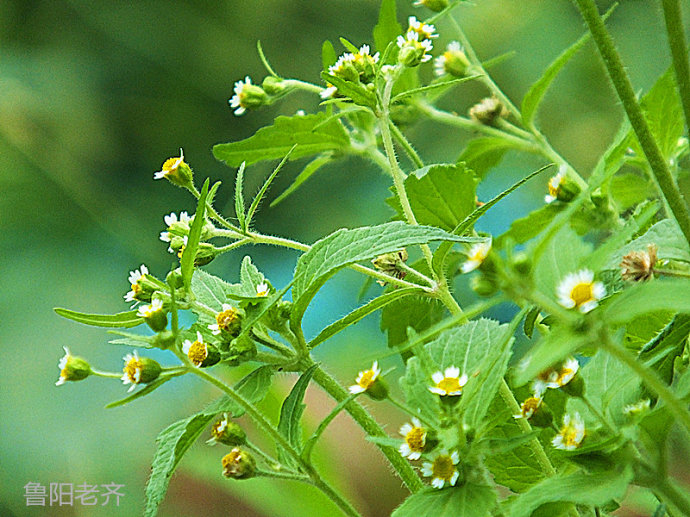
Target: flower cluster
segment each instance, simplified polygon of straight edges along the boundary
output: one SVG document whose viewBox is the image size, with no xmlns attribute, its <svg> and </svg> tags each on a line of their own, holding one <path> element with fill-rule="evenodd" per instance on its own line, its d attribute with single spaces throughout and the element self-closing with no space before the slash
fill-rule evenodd
<svg viewBox="0 0 690 517">
<path fill-rule="evenodd" d="M 408 67 L 415 67 L 422 63 L 429 61 L 432 57 L 430 53 L 433 48 L 432 39 L 438 37 L 436 33 L 433 25 L 423 23 L 419 21 L 412 15 L 408 20 L 408 28 L 405 34 L 397 37 L 397 43 L 399 50 L 398 61 Z"/>
<path fill-rule="evenodd" d="M 354 53 L 350 52 L 345 53 L 339 56 L 335 64 L 331 65 L 328 69 L 329 74 L 349 82 L 366 85 L 372 83 L 376 74 L 376 67 L 380 56 L 379 52 L 371 55 L 369 45 L 364 44 L 360 47 L 358 51 Z M 337 96 L 338 90 L 335 86 L 329 83 L 326 88 L 320 93 L 321 99 L 329 99 Z"/>
</svg>

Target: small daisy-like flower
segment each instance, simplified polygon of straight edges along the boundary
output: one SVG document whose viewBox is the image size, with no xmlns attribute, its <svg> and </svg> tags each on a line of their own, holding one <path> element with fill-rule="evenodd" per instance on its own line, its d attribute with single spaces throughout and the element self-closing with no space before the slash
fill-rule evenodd
<svg viewBox="0 0 690 517">
<path fill-rule="evenodd" d="M 258 297 L 264 297 L 268 296 L 269 292 L 269 287 L 267 283 L 264 282 L 259 284 L 256 287 L 256 292 Z"/>
<path fill-rule="evenodd" d="M 185 340 L 182 346 L 182 350 L 193 364 L 198 367 L 206 367 L 211 366 L 219 362 L 220 358 L 220 354 L 216 347 L 203 341 L 203 337 L 201 333 L 197 331 L 197 337 L 196 341 Z"/>
<path fill-rule="evenodd" d="M 161 373 L 162 369 L 156 361 L 149 358 L 140 358 L 136 350 L 132 354 L 128 354 L 123 358 L 125 363 L 123 370 L 123 375 L 121 379 L 124 385 L 131 384 L 128 393 L 134 390 L 139 383 L 149 383 L 156 379 Z"/>
<path fill-rule="evenodd" d="M 187 231 L 189 230 L 189 226 L 192 220 L 192 218 L 188 216 L 187 211 L 180 212 L 179 220 L 177 215 L 174 211 L 168 215 L 164 216 L 164 221 L 168 230 L 160 233 L 160 240 L 166 242 L 171 242 L 171 239 L 175 236 L 169 230 L 174 226 L 182 227 L 186 226 Z"/>
<path fill-rule="evenodd" d="M 228 413 L 224 413 L 222 418 L 215 423 L 211 429 L 211 433 L 212 437 L 206 443 L 210 445 L 215 445 L 216 443 L 220 443 L 234 447 L 246 443 L 246 434 L 240 426 L 231 420 Z"/>
<path fill-rule="evenodd" d="M 487 257 L 491 249 L 492 243 L 490 239 L 473 245 L 468 252 L 468 259 L 462 264 L 462 272 L 467 273 L 477 269 Z"/>
<path fill-rule="evenodd" d="M 440 371 L 436 372 L 432 375 L 432 379 L 435 385 L 427 388 L 433 393 L 443 396 L 458 396 L 462 394 L 463 387 L 467 383 L 468 377 L 464 374 L 460 377 L 460 369 L 454 366 L 450 366 L 443 372 Z"/>
<path fill-rule="evenodd" d="M 237 81 L 234 86 L 234 95 L 229 102 L 231 107 L 235 108 L 234 115 L 239 116 L 245 113 L 247 109 L 254 109 L 266 104 L 268 99 L 266 92 L 259 86 L 253 85 L 249 76 L 246 76 L 244 81 Z"/>
<path fill-rule="evenodd" d="M 142 294 L 143 288 L 140 283 L 140 281 L 145 275 L 149 274 L 148 268 L 142 264 L 140 268 L 136 270 L 131 271 L 128 279 L 131 285 L 131 289 L 124 297 L 125 301 L 130 302 L 134 302 L 139 301 L 137 298 L 138 295 Z"/>
<path fill-rule="evenodd" d="M 643 399 L 634 404 L 630 404 L 626 405 L 623 409 L 624 414 L 631 416 L 636 416 L 642 414 L 646 412 L 650 409 L 650 399 Z"/>
<path fill-rule="evenodd" d="M 456 467 L 459 462 L 459 455 L 457 451 L 453 451 L 450 455 L 447 451 L 441 451 L 441 453 L 434 458 L 433 462 L 424 462 L 422 466 L 422 474 L 426 477 L 432 477 L 431 484 L 434 488 L 441 489 L 446 485 L 454 486 L 459 478 L 459 472 Z"/>
<path fill-rule="evenodd" d="M 559 285 L 557 289 L 557 294 L 561 305 L 567 308 L 576 308 L 582 313 L 586 313 L 597 307 L 598 303 L 606 294 L 606 290 L 602 282 L 594 282 L 594 274 L 591 270 L 583 269 L 577 272 L 568 274 Z"/>
<path fill-rule="evenodd" d="M 355 381 L 357 383 L 349 387 L 350 394 L 355 394 L 362 393 L 370 389 L 375 383 L 381 372 L 377 361 L 374 361 L 371 369 L 363 371 L 360 371 Z"/>
<path fill-rule="evenodd" d="M 236 108 L 234 112 L 235 115 L 240 116 L 246 112 L 247 107 L 242 105 L 242 103 L 246 95 L 244 92 L 246 86 L 251 85 L 251 80 L 249 76 L 246 76 L 244 81 L 237 81 L 234 86 L 234 96 L 230 100 L 230 105 L 232 108 Z"/>
<path fill-rule="evenodd" d="M 417 20 L 415 16 L 410 16 L 408 19 L 408 33 L 412 31 L 418 34 L 420 39 L 429 39 L 436 38 L 439 36 L 435 32 L 436 30 L 434 25 L 426 24 L 421 22 Z"/>
<path fill-rule="evenodd" d="M 337 87 L 336 87 L 329 83 L 327 83 L 327 87 L 319 93 L 319 96 L 324 100 L 332 98 L 337 92 L 338 91 Z"/>
<path fill-rule="evenodd" d="M 154 178 L 155 180 L 174 177 L 178 175 L 180 167 L 184 164 L 184 158 L 183 151 L 184 150 L 180 149 L 180 156 L 167 159 L 164 163 L 161 170 L 154 173 Z"/>
<path fill-rule="evenodd" d="M 222 304 L 222 311 L 216 314 L 216 324 L 207 325 L 212 332 L 212 334 L 217 335 L 224 331 L 231 332 L 236 329 L 240 322 L 240 318 L 237 309 L 228 304 Z"/>
<path fill-rule="evenodd" d="M 59 386 L 68 381 L 76 381 L 83 380 L 91 374 L 91 368 L 87 361 L 79 357 L 76 357 L 72 355 L 67 347 L 63 347 L 65 354 L 60 360 L 58 364 L 60 371 L 60 376 L 55 386 Z"/>
<path fill-rule="evenodd" d="M 621 275 L 624 280 L 635 281 L 646 281 L 654 278 L 654 268 L 657 262 L 657 253 L 658 249 L 656 244 L 648 244 L 647 251 L 634 251 L 629 253 L 624 256 L 620 265 L 622 269 Z"/>
<path fill-rule="evenodd" d="M 535 394 L 534 396 L 528 398 L 521 404 L 520 409 L 520 413 L 512 416 L 516 419 L 530 419 L 534 414 L 538 410 L 542 403 L 542 399 L 539 395 Z"/>
<path fill-rule="evenodd" d="M 235 446 L 232 451 L 222 458 L 223 474 L 226 478 L 245 479 L 253 477 L 256 475 L 256 462 L 253 456 L 248 452 Z"/>
<path fill-rule="evenodd" d="M 581 444 L 585 436 L 585 424 L 579 413 L 575 412 L 572 417 L 569 413 L 563 416 L 563 425 L 558 434 L 553 438 L 552 443 L 553 446 L 558 449 L 571 451 L 577 449 Z"/>
<path fill-rule="evenodd" d="M 162 300 L 158 299 L 154 299 L 150 305 L 144 305 L 139 308 L 137 312 L 137 316 L 144 318 L 149 318 L 159 311 L 163 310 L 163 304 Z"/>
<path fill-rule="evenodd" d="M 533 383 L 533 390 L 537 397 L 541 395 L 549 388 L 557 389 L 567 385 L 575 376 L 579 369 L 579 362 L 573 357 L 569 357 L 557 368 L 550 368 L 540 373 Z"/>
<path fill-rule="evenodd" d="M 418 460 L 425 449 L 426 443 L 427 430 L 422 425 L 418 419 L 413 417 L 412 420 L 412 424 L 406 423 L 400 428 L 399 432 L 404 438 L 404 442 L 399 449 L 400 454 L 410 460 Z"/>
<path fill-rule="evenodd" d="M 141 306 L 137 312 L 137 316 L 143 318 L 149 327 L 156 332 L 161 332 L 167 327 L 167 315 L 163 308 L 163 302 L 159 299 L 154 299 L 151 304 Z"/>
<path fill-rule="evenodd" d="M 462 77 L 465 73 L 467 67 L 469 63 L 459 42 L 453 41 L 447 45 L 445 52 L 434 60 L 434 67 L 435 75 L 439 77 L 449 74 L 458 77 Z"/>
<path fill-rule="evenodd" d="M 565 171 L 560 170 L 559 173 L 549 179 L 548 188 L 549 194 L 545 196 L 544 201 L 549 204 L 557 200 L 560 189 L 565 180 L 566 175 Z"/>
<path fill-rule="evenodd" d="M 402 61 L 408 66 L 415 66 L 420 63 L 428 62 L 433 57 L 429 54 L 433 48 L 431 40 L 427 39 L 420 40 L 419 33 L 409 30 L 405 36 L 398 36 L 396 42 L 402 53 L 403 49 L 412 49 L 413 55 L 408 52 L 408 56 Z"/>
</svg>

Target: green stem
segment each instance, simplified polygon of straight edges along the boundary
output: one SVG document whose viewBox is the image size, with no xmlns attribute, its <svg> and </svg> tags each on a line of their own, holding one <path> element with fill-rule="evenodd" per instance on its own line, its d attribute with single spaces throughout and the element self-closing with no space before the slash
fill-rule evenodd
<svg viewBox="0 0 690 517">
<path fill-rule="evenodd" d="M 410 159 L 415 165 L 418 169 L 424 167 L 424 163 L 423 162 L 416 151 L 404 135 L 395 124 L 391 120 L 390 125 L 393 135 L 399 143 L 403 148 Z"/>
<path fill-rule="evenodd" d="M 276 460 L 266 453 L 260 448 L 247 440 L 244 445 L 248 449 L 254 453 L 258 456 L 268 465 L 272 468 L 279 470 L 283 468 L 279 461 Z"/>
<path fill-rule="evenodd" d="M 687 515 L 686 511 L 690 508 L 690 499 L 677 488 L 667 477 L 654 486 L 650 487 L 660 501 L 666 504 L 670 515 L 677 516 Z"/>
<path fill-rule="evenodd" d="M 108 378 L 115 378 L 120 379 L 123 377 L 122 373 L 108 372 L 103 371 L 96 369 L 92 367 L 91 370 L 91 374 L 99 377 Z"/>
<path fill-rule="evenodd" d="M 312 483 L 312 480 L 307 476 L 300 474 L 294 474 L 275 471 L 269 471 L 258 469 L 257 468 L 256 473 L 256 477 L 265 477 L 281 479 L 286 480 L 291 480 Z"/>
<path fill-rule="evenodd" d="M 299 89 L 310 92 L 320 94 L 324 89 L 324 88 L 308 82 L 295 79 L 283 79 L 283 85 L 294 88 Z"/>
<path fill-rule="evenodd" d="M 409 463 L 399 453 L 395 448 L 376 444 L 389 461 L 409 490 L 415 494 L 423 488 L 423 484 Z M 387 437 L 385 431 L 374 419 L 357 401 L 353 400 L 346 405 L 345 409 L 369 436 L 380 437 Z M 314 373 L 313 379 L 332 397 L 339 402 L 349 397 L 349 393 L 321 368 L 317 368 Z"/>
<path fill-rule="evenodd" d="M 260 429 L 274 440 L 276 444 L 290 456 L 310 478 L 312 483 L 321 490 L 347 515 L 354 517 L 361 516 L 352 505 L 322 478 L 312 466 L 304 461 L 299 453 L 282 434 L 278 431 L 276 426 L 271 422 L 247 400 L 235 390 L 204 370 L 188 364 L 189 371 L 205 380 L 219 389 L 240 406 L 254 421 Z"/>
<path fill-rule="evenodd" d="M 687 46 L 685 36 L 685 31 L 683 25 L 681 5 L 680 0 L 662 0 L 663 9 L 666 27 L 676 79 L 685 116 L 686 126 L 690 129 L 690 71 Z"/>
<path fill-rule="evenodd" d="M 686 239 L 690 244 L 690 212 L 672 176 L 667 163 L 662 154 L 645 118 L 621 59 L 599 13 L 594 0 L 575 0 L 582 16 L 587 24 L 603 60 L 609 75 L 649 164 L 661 192 Z"/>
<path fill-rule="evenodd" d="M 240 239 L 244 237 L 242 230 L 231 223 L 217 212 L 211 204 L 210 202 L 206 202 L 206 210 L 210 216 L 212 218 L 228 229 L 235 233 L 234 238 Z M 200 193 L 196 187 L 193 184 L 189 190 L 194 196 L 198 200 L 200 197 Z"/>
<path fill-rule="evenodd" d="M 670 270 L 654 268 L 652 273 L 665 276 L 685 278 L 690 278 L 690 272 L 679 271 L 675 270 Z"/>
<path fill-rule="evenodd" d="M 608 331 L 604 330 L 600 333 L 601 347 L 614 357 L 626 365 L 637 374 L 640 379 L 667 405 L 670 411 L 678 421 L 682 424 L 682 428 L 690 435 L 690 415 L 685 406 L 659 378 L 655 371 L 650 369 L 637 360 L 638 359 L 626 349 L 618 343 L 610 338 Z"/>
</svg>

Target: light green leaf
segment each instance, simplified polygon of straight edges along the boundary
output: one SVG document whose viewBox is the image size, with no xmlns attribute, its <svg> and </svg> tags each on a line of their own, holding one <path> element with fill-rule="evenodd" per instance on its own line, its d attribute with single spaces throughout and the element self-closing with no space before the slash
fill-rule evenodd
<svg viewBox="0 0 690 517">
<path fill-rule="evenodd" d="M 404 91 L 396 95 L 391 99 L 391 103 L 394 104 L 407 97 L 422 93 L 426 94 L 442 89 L 447 89 L 454 85 L 470 81 L 479 78 L 479 74 L 470 76 L 441 81 L 436 83 Z"/>
<path fill-rule="evenodd" d="M 458 164 L 464 162 L 466 166 L 481 178 L 492 168 L 498 165 L 507 151 L 511 149 L 520 149 L 521 147 L 511 140 L 498 137 L 479 137 L 469 141 L 465 148 L 457 159 Z"/>
<path fill-rule="evenodd" d="M 285 156 L 264 183 L 258 193 L 257 193 L 250 206 L 247 213 L 245 229 L 250 227 L 254 214 L 256 211 L 267 190 L 292 153 L 298 144 L 295 144 Z"/>
<path fill-rule="evenodd" d="M 690 279 L 684 279 L 664 280 L 658 279 L 652 282 L 632 286 L 621 293 L 615 295 L 602 307 L 605 320 L 615 325 L 620 325 L 646 314 L 666 310 L 686 314 L 690 313 Z"/>
<path fill-rule="evenodd" d="M 247 230 L 245 215 L 245 210 L 243 194 L 243 180 L 244 176 L 245 162 L 242 163 L 237 171 L 235 189 L 235 211 L 240 227 L 243 231 Z"/>
<path fill-rule="evenodd" d="M 458 166 L 449 164 L 434 164 L 414 171 L 404 180 L 405 187 L 412 209 L 419 224 L 439 227 L 449 231 L 453 229 L 469 215 L 476 208 L 475 185 L 475 179 L 471 171 L 467 170 L 463 165 Z M 395 208 L 399 215 L 404 216 L 397 196 L 386 201 Z"/>
<path fill-rule="evenodd" d="M 357 105 L 363 106 L 375 109 L 376 105 L 376 95 L 371 91 L 365 88 L 363 84 L 351 82 L 322 71 L 321 76 L 326 82 L 336 86 L 339 94 L 349 99 Z M 345 100 L 338 98 L 340 101 Z"/>
<path fill-rule="evenodd" d="M 652 313 L 645 315 L 627 323 L 625 327 L 624 344 L 628 349 L 638 352 L 649 347 L 654 346 L 654 341 L 664 329 L 672 321 L 673 313 L 669 311 L 660 311 L 662 312 Z"/>
<path fill-rule="evenodd" d="M 690 332 L 690 316 L 683 314 L 679 314 L 674 317 L 669 324 L 665 326 L 661 332 L 648 342 L 639 355 L 639 359 L 648 366 L 656 370 L 660 377 L 669 385 L 673 378 L 675 359 L 684 352 L 687 339 Z"/>
<path fill-rule="evenodd" d="M 411 225 L 401 222 L 392 222 L 376 226 L 351 229 L 341 229 L 316 242 L 311 249 L 300 257 L 297 263 L 294 276 L 293 297 L 294 302 L 291 320 L 294 324 L 300 321 L 311 299 L 326 281 L 339 270 L 348 265 L 363 260 L 368 260 L 385 253 L 389 253 L 414 244 L 423 244 L 440 240 L 448 240 L 456 242 L 480 242 L 484 239 L 468 237 L 454 236 L 438 228 Z"/>
<path fill-rule="evenodd" d="M 508 230 L 504 233 L 495 239 L 495 246 L 502 248 L 509 240 L 516 244 L 522 244 L 530 240 L 535 237 L 544 230 L 563 209 L 564 205 L 557 203 L 553 203 L 544 205 L 532 211 L 524 217 L 513 220 Z"/>
<path fill-rule="evenodd" d="M 625 173 L 623 174 L 618 174 L 611 179 L 610 186 L 610 193 L 617 205 L 620 211 L 626 210 L 642 202 L 655 194 L 655 188 L 648 178 L 634 173 Z"/>
<path fill-rule="evenodd" d="M 206 200 L 208 195 L 209 183 L 208 177 L 202 187 L 196 212 L 189 232 L 188 239 L 180 260 L 180 268 L 183 281 L 186 288 L 190 288 L 198 246 L 205 221 Z"/>
<path fill-rule="evenodd" d="M 310 349 L 325 341 L 346 328 L 358 322 L 368 315 L 399 299 L 421 292 L 421 290 L 416 288 L 405 288 L 394 290 L 375 298 L 364 305 L 356 309 L 337 321 L 324 328 L 315 338 L 310 341 L 308 345 Z"/>
<path fill-rule="evenodd" d="M 687 242 L 675 221 L 669 219 L 665 219 L 655 224 L 646 232 L 642 235 L 621 248 L 619 252 L 613 255 L 607 265 L 607 269 L 618 269 L 623 256 L 632 251 L 642 251 L 646 250 L 649 244 L 656 244 L 658 248 L 657 254 L 660 259 L 677 260 L 686 262 L 690 262 L 690 249 Z"/>
<path fill-rule="evenodd" d="M 620 472 L 605 472 L 594 474 L 590 474 L 580 471 L 573 474 L 548 478 L 513 500 L 508 513 L 508 517 L 528 517 L 543 504 L 554 502 L 568 502 L 592 506 L 602 506 L 613 500 L 622 498 L 633 478 L 633 473 L 629 467 Z"/>
<path fill-rule="evenodd" d="M 328 115 L 324 113 L 310 115 L 280 116 L 276 118 L 273 125 L 259 129 L 253 136 L 240 141 L 214 145 L 213 150 L 214 156 L 231 167 L 237 167 L 244 161 L 249 165 L 264 160 L 282 159 L 296 143 L 298 146 L 290 156 L 290 160 L 295 160 L 299 158 L 333 150 L 341 150 L 347 148 L 350 143 L 348 134 L 338 120 L 333 120 L 331 123 L 320 125 Z"/>
<path fill-rule="evenodd" d="M 410 496 L 392 513 L 391 517 L 418 517 L 422 516 L 445 517 L 489 517 L 497 503 L 495 491 L 491 487 L 469 483 L 465 483 L 460 486 L 439 490 L 433 489 L 420 492 Z"/>
<path fill-rule="evenodd" d="M 231 290 L 232 286 L 221 279 L 202 270 L 196 269 L 192 277 L 191 290 L 196 300 L 218 312 L 222 311 L 222 305 L 227 302 L 228 294 Z"/>
<path fill-rule="evenodd" d="M 61 308 L 53 308 L 58 315 L 77 322 L 92 326 L 116 328 L 130 328 L 142 324 L 144 320 L 136 315 L 137 311 L 130 311 L 109 315 L 83 313 Z"/>
<path fill-rule="evenodd" d="M 301 173 L 296 177 L 292 184 L 275 199 L 270 203 L 270 207 L 273 207 L 282 201 L 296 190 L 316 172 L 322 167 L 334 160 L 333 155 L 329 153 L 318 156 L 304 167 Z"/>
<path fill-rule="evenodd" d="M 302 450 L 301 421 L 301 417 L 306 406 L 303 401 L 306 390 L 313 375 L 319 365 L 315 364 L 306 370 L 299 378 L 286 398 L 281 407 L 280 418 L 278 425 L 278 430 L 297 451 Z M 289 464 L 295 464 L 294 459 L 281 450 L 280 453 L 281 459 Z"/>
<path fill-rule="evenodd" d="M 199 413 L 188 418 L 174 423 L 160 433 L 156 440 L 157 448 L 153 460 L 151 474 L 146 487 L 146 496 L 145 517 L 153 517 L 157 514 L 159 506 L 165 496 L 171 476 L 185 453 L 201 434 L 206 427 L 220 412 L 231 412 L 233 417 L 240 417 L 244 410 L 228 397 L 224 396 Z M 256 403 L 263 399 L 269 387 L 273 371 L 272 367 L 262 366 L 245 377 L 235 386 L 235 390 L 246 400 L 252 403 Z"/>
<path fill-rule="evenodd" d="M 249 294 L 250 292 L 252 296 L 256 296 L 257 291 L 256 287 L 260 284 L 264 282 L 265 278 L 263 274 L 253 264 L 250 256 L 245 256 L 242 261 L 240 272 L 240 280 L 242 285 Z"/>
<path fill-rule="evenodd" d="M 337 57 L 333 44 L 329 40 L 325 40 L 322 46 L 322 65 L 324 70 L 326 70 L 332 65 L 336 63 Z"/>
<path fill-rule="evenodd" d="M 149 394 L 168 381 L 173 377 L 170 376 L 161 376 L 159 378 L 124 398 L 113 402 L 109 403 L 104 407 L 108 409 L 125 405 L 137 399 Z"/>
<path fill-rule="evenodd" d="M 557 286 L 568 274 L 578 271 L 581 265 L 591 252 L 591 246 L 583 241 L 569 226 L 564 226 L 556 233 L 546 245 L 534 268 L 534 277 L 537 287 L 545 294 L 552 298 L 555 298 Z"/>
<path fill-rule="evenodd" d="M 373 30 L 373 37 L 376 50 L 383 53 L 391 42 L 395 41 L 398 35 L 401 35 L 403 30 L 401 25 L 397 21 L 396 0 L 383 0 L 380 8 L 378 21 Z"/>
</svg>

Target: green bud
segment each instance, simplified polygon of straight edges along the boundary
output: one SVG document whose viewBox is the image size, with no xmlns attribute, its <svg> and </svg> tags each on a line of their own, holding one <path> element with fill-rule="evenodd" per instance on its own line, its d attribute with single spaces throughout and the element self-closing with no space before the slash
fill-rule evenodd
<svg viewBox="0 0 690 517">
<path fill-rule="evenodd" d="M 179 157 L 170 158 L 164 162 L 162 169 L 154 174 L 154 179 L 161 179 L 165 178 L 173 184 L 177 186 L 189 189 L 193 189 L 193 172 L 189 165 L 185 162 L 182 149 Z"/>
<path fill-rule="evenodd" d="M 63 347 L 66 355 L 59 361 L 58 366 L 60 369 L 60 376 L 56 384 L 58 386 L 63 384 L 68 381 L 79 381 L 88 377 L 92 372 L 90 365 L 85 359 L 78 357 L 72 356 L 67 347 Z"/>
<path fill-rule="evenodd" d="M 124 374 L 122 378 L 125 384 L 132 383 L 132 389 L 138 384 L 142 383 L 146 384 L 155 380 L 160 376 L 162 369 L 159 363 L 152 359 L 145 357 L 139 357 L 136 350 L 131 354 L 127 354 L 124 359 L 125 363 L 123 370 Z"/>
<path fill-rule="evenodd" d="M 262 84 L 263 89 L 268 95 L 275 96 L 281 95 L 283 93 L 288 89 L 284 84 L 283 79 L 268 75 L 263 81 Z"/>
<path fill-rule="evenodd" d="M 212 245 L 207 243 L 199 243 L 194 261 L 194 266 L 199 267 L 206 265 L 212 261 L 217 254 L 216 248 Z"/>
<path fill-rule="evenodd" d="M 392 121 L 399 126 L 408 126 L 418 120 L 420 116 L 420 112 L 417 107 L 412 105 L 402 103 L 400 104 L 395 104 L 391 107 L 390 116 Z"/>
<path fill-rule="evenodd" d="M 431 10 L 436 12 L 440 12 L 447 8 L 449 4 L 448 0 L 416 0 L 413 5 L 419 6 L 423 6 Z"/>
<path fill-rule="evenodd" d="M 256 476 L 256 462 L 252 455 L 246 451 L 236 447 L 228 454 L 223 457 L 222 461 L 223 471 L 223 475 L 228 478 L 239 479 L 247 479 Z"/>
<path fill-rule="evenodd" d="M 228 349 L 228 355 L 226 360 L 229 364 L 234 366 L 246 361 L 253 359 L 257 353 L 256 343 L 251 338 L 246 335 L 244 335 L 232 340 Z"/>
<path fill-rule="evenodd" d="M 241 105 L 247 109 L 256 109 L 268 104 L 268 96 L 261 86 L 246 83 L 242 90 Z"/>
<path fill-rule="evenodd" d="M 159 299 L 154 299 L 151 304 L 141 306 L 137 312 L 137 316 L 141 317 L 154 332 L 161 332 L 167 327 L 167 314 L 163 307 L 163 302 Z"/>
<path fill-rule="evenodd" d="M 425 50 L 416 46 L 412 44 L 404 44 L 400 49 L 398 56 L 398 60 L 403 66 L 411 68 L 418 66 L 422 63 L 422 59 L 425 54 Z"/>
<path fill-rule="evenodd" d="M 490 279 L 487 275 L 482 275 L 478 276 L 471 277 L 470 285 L 471 289 L 479 296 L 483 297 L 487 297 L 491 296 L 497 292 L 498 287 L 494 281 Z"/>
<path fill-rule="evenodd" d="M 365 392 L 368 396 L 374 400 L 380 401 L 388 398 L 389 390 L 387 384 L 383 378 L 379 376 L 374 381 L 367 389 Z"/>
<path fill-rule="evenodd" d="M 517 272 L 522 275 L 528 275 L 531 270 L 531 259 L 527 254 L 523 252 L 519 252 L 514 255 L 512 259 L 511 264 L 512 268 Z"/>
<path fill-rule="evenodd" d="M 242 428 L 235 422 L 229 419 L 229 415 L 225 413 L 222 419 L 218 420 L 213 426 L 211 430 L 212 438 L 207 443 L 211 444 L 220 443 L 235 447 L 246 443 L 246 434 Z"/>
<path fill-rule="evenodd" d="M 162 349 L 167 349 L 171 347 L 175 342 L 175 337 L 172 331 L 165 330 L 157 333 L 153 338 L 152 344 L 156 347 Z"/>
<path fill-rule="evenodd" d="M 464 77 L 467 73 L 468 68 L 470 67 L 470 63 L 466 55 L 457 42 L 449 44 L 446 51 L 442 54 L 443 71 L 455 77 Z"/>
<path fill-rule="evenodd" d="M 573 200 L 578 196 L 581 191 L 579 185 L 567 176 L 566 176 L 561 184 L 560 188 L 557 195 L 557 200 L 565 202 L 569 202 Z"/>
<path fill-rule="evenodd" d="M 180 268 L 176 268 L 168 273 L 166 277 L 166 283 L 174 289 L 183 288 L 184 283 Z"/>
</svg>

